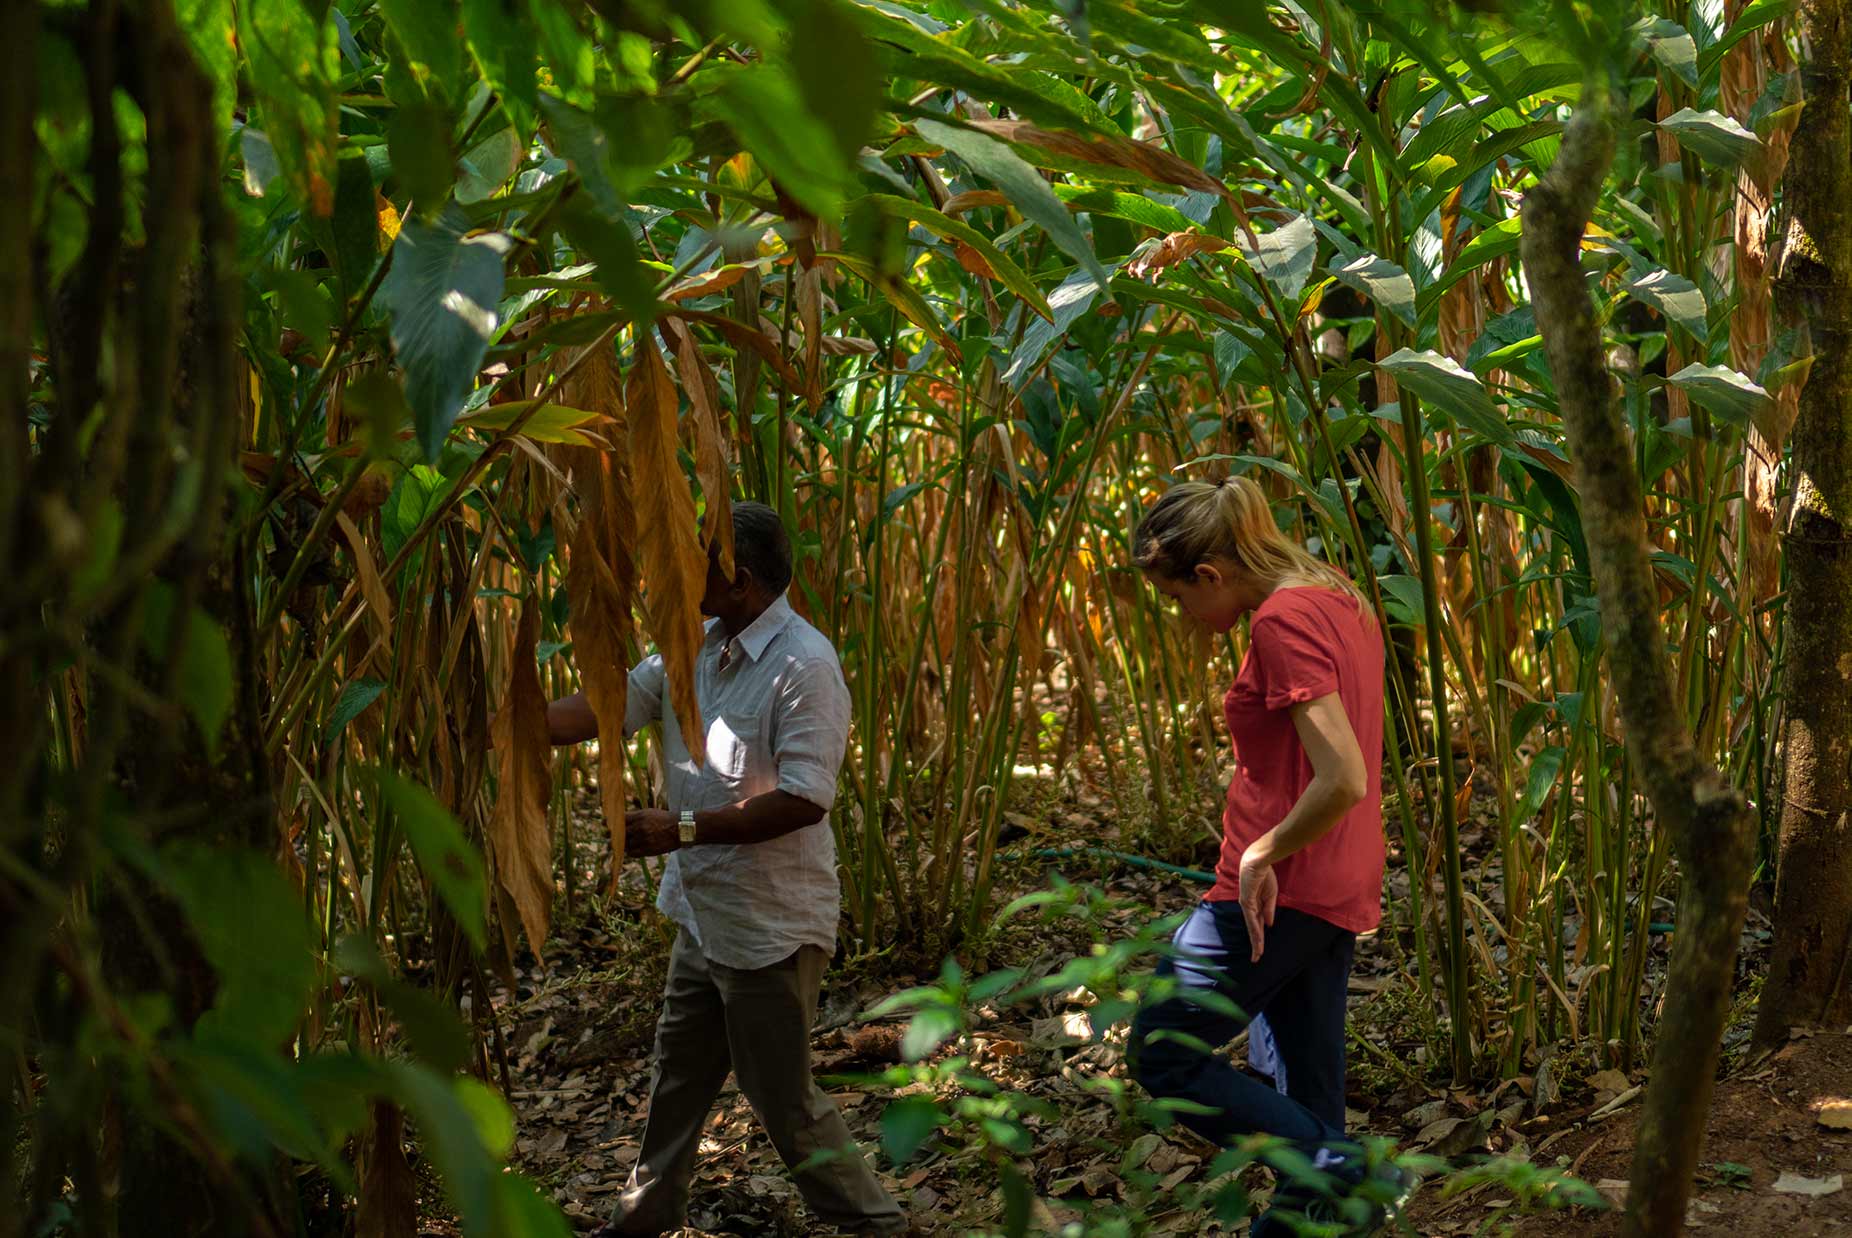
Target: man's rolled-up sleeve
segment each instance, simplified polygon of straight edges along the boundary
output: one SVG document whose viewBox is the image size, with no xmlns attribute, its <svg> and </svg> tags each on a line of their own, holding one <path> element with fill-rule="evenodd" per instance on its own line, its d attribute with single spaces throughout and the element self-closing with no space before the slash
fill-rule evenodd
<svg viewBox="0 0 1852 1238">
<path fill-rule="evenodd" d="M 645 727 L 660 720 L 665 682 L 665 668 L 661 654 L 651 654 L 629 672 L 626 696 L 624 733 L 629 738 Z"/>
<path fill-rule="evenodd" d="M 773 754 L 778 770 L 778 788 L 827 810 L 833 806 L 838 775 L 846 749 L 851 711 L 849 696 L 839 668 L 830 661 L 815 659 L 792 664 L 786 671 L 775 694 L 776 721 Z"/>
</svg>

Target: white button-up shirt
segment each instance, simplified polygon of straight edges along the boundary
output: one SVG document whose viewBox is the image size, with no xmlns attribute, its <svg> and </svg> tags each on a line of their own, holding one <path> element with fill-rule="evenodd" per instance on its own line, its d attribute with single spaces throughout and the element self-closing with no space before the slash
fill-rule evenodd
<svg viewBox="0 0 1852 1238">
<path fill-rule="evenodd" d="M 626 734 L 661 720 L 667 773 L 667 806 L 671 812 L 718 808 L 779 789 L 829 810 L 850 729 L 850 702 L 837 654 L 824 635 L 798 615 L 782 596 L 736 637 L 730 639 L 718 621 L 709 621 L 696 666 L 696 694 L 706 732 L 706 761 L 697 765 L 689 755 L 667 691 L 663 659 L 656 653 L 629 674 Z M 807 943 L 833 952 L 841 901 L 833 834 L 826 818 L 766 842 L 746 845 L 694 845 L 669 853 L 659 891 L 658 909 L 688 931 L 706 958 L 729 967 L 760 968 L 780 962 Z"/>
</svg>

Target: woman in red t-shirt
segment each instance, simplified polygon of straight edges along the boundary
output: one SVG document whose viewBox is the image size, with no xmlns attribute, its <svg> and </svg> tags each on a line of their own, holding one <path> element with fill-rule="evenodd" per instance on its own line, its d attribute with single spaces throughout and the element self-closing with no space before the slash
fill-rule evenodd
<svg viewBox="0 0 1852 1238">
<path fill-rule="evenodd" d="M 1159 963 L 1161 999 L 1139 1012 L 1132 1033 L 1134 1075 L 1153 1096 L 1189 1100 L 1214 1112 L 1180 1114 L 1180 1120 L 1216 1142 L 1259 1131 L 1289 1138 L 1331 1176 L 1323 1191 L 1289 1182 L 1251 1232 L 1257 1237 L 1289 1231 L 1277 1212 L 1291 1211 L 1373 1226 L 1398 1185 L 1392 1170 L 1367 1174 L 1360 1151 L 1344 1141 L 1345 996 L 1356 934 L 1379 924 L 1384 853 L 1379 806 L 1385 650 L 1377 627 L 1352 581 L 1281 534 L 1261 489 L 1243 477 L 1173 486 L 1146 514 L 1135 535 L 1134 561 L 1154 587 L 1218 632 L 1249 616 L 1248 652 L 1223 704 L 1236 756 L 1215 886 L 1174 937 L 1175 955 Z M 1261 1012 L 1272 1030 L 1286 1094 L 1243 1073 L 1212 1047 L 1224 1045 Z"/>
</svg>

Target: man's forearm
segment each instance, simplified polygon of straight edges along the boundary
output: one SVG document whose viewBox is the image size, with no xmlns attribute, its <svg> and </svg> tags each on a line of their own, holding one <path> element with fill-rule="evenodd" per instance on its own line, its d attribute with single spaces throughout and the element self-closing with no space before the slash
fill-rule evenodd
<svg viewBox="0 0 1852 1238">
<path fill-rule="evenodd" d="M 550 742 L 555 746 L 574 744 L 589 741 L 597 736 L 597 719 L 584 693 L 577 693 L 551 702 L 547 705 L 547 722 Z"/>
<path fill-rule="evenodd" d="M 818 822 L 826 816 L 826 811 L 816 804 L 782 790 L 774 790 L 725 807 L 696 812 L 695 845 L 719 844 L 746 845 L 766 842 Z"/>
</svg>

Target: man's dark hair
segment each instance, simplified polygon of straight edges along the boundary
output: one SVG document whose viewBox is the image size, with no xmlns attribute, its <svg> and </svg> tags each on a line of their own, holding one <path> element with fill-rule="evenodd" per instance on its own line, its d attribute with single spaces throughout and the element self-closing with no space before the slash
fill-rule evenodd
<svg viewBox="0 0 1852 1238">
<path fill-rule="evenodd" d="M 773 508 L 758 502 L 744 501 L 731 505 L 736 566 L 750 571 L 754 579 L 775 598 L 788 588 L 793 575 L 793 560 L 790 540 L 779 516 Z"/>
</svg>

